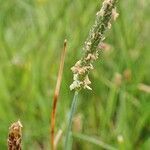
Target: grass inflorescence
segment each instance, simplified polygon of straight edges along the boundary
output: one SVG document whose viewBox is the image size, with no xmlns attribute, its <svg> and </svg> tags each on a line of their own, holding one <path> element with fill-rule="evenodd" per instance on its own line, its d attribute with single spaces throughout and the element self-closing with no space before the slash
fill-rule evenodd
<svg viewBox="0 0 150 150">
<path fill-rule="evenodd" d="M 70 86 L 71 91 L 72 90 L 75 90 L 74 98 L 73 99 L 71 108 L 69 118 L 66 136 L 64 150 L 68 150 L 69 140 L 71 132 L 71 128 L 73 116 L 74 115 L 77 103 L 78 94 L 79 92 L 82 88 L 87 89 L 91 89 L 89 86 L 91 83 L 88 76 L 89 72 L 93 69 L 93 67 L 92 63 L 98 58 L 100 47 L 101 42 L 105 39 L 104 34 L 107 29 L 110 28 L 112 19 L 114 19 L 115 20 L 118 15 L 118 14 L 116 11 L 116 1 L 118 0 L 104 0 L 103 5 L 102 3 L 102 8 L 97 12 L 96 17 L 95 23 L 90 31 L 89 35 L 86 41 L 85 40 L 85 45 L 83 49 L 84 51 L 84 55 L 71 69 L 73 73 L 73 82 Z"/>
</svg>

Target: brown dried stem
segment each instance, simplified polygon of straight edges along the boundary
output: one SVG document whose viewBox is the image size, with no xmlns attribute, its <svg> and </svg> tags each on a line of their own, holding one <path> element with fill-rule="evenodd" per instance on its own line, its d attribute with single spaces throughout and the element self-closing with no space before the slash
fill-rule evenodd
<svg viewBox="0 0 150 150">
<path fill-rule="evenodd" d="M 64 65 L 65 56 L 66 52 L 67 40 L 64 41 L 64 46 L 62 51 L 60 63 L 58 75 L 57 80 L 56 86 L 54 94 L 53 103 L 51 117 L 51 137 L 50 141 L 51 145 L 51 150 L 55 150 L 55 145 L 54 143 L 55 135 L 54 131 L 55 127 L 56 114 L 57 104 L 59 93 L 61 84 L 63 71 Z"/>
</svg>

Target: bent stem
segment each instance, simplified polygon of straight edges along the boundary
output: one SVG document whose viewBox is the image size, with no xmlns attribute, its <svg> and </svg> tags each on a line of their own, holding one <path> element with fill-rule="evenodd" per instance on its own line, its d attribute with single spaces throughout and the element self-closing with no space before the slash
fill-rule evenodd
<svg viewBox="0 0 150 150">
<path fill-rule="evenodd" d="M 75 91 L 73 99 L 71 106 L 71 108 L 69 116 L 68 124 L 67 128 L 65 141 L 64 150 L 68 150 L 69 144 L 69 140 L 71 132 L 71 129 L 73 117 L 77 106 L 78 95 L 78 91 Z"/>
</svg>

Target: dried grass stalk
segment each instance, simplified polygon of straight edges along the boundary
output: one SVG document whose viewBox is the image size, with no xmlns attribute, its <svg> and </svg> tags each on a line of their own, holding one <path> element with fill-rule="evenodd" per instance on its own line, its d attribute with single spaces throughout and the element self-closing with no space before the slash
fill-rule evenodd
<svg viewBox="0 0 150 150">
<path fill-rule="evenodd" d="M 61 56 L 60 65 L 58 74 L 56 86 L 54 94 L 53 103 L 51 116 L 50 120 L 51 118 L 51 128 L 50 126 L 51 130 L 50 128 L 51 132 L 51 139 L 50 137 L 51 150 L 55 150 L 56 149 L 55 146 L 54 142 L 55 136 L 54 130 L 55 128 L 56 112 L 57 107 L 57 103 L 60 89 L 62 78 L 63 71 L 65 58 L 66 52 L 67 40 L 65 40 L 64 43 L 64 45 Z"/>
</svg>

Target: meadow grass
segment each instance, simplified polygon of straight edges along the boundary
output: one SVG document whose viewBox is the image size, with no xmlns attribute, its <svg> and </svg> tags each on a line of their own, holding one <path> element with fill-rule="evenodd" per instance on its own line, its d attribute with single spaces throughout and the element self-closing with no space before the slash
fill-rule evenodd
<svg viewBox="0 0 150 150">
<path fill-rule="evenodd" d="M 95 13 L 99 8 L 99 0 L 89 0 L 85 1 L 77 0 L 25 0 L 0 0 L 0 96 L 0 149 L 6 149 L 7 143 L 8 127 L 13 122 L 20 119 L 23 125 L 23 149 L 49 149 L 49 116 L 52 106 L 52 100 L 56 82 L 62 44 L 64 39 L 68 39 L 68 47 L 63 76 L 57 112 L 56 131 L 60 129 L 65 129 L 69 113 L 73 92 L 70 92 L 69 87 L 72 81 L 72 74 L 70 70 L 71 66 L 80 58 L 82 51 L 82 46 L 95 19 Z M 96 69 L 90 74 L 93 91 L 82 91 L 79 97 L 78 109 L 76 116 L 83 116 L 78 120 L 78 124 L 73 124 L 74 128 L 73 133 L 73 142 L 71 146 L 75 149 L 98 150 L 103 148 L 101 142 L 112 147 L 123 150 L 129 149 L 130 150 L 138 149 L 147 150 L 150 145 L 149 123 L 150 109 L 150 94 L 145 90 L 140 90 L 140 83 L 150 85 L 150 69 L 149 22 L 149 9 L 148 0 L 128 0 L 119 2 L 118 7 L 119 17 L 112 27 L 106 40 L 105 48 L 101 55 L 100 59 L 94 64 Z M 64 134 L 57 148 L 62 150 L 64 139 Z M 80 130 L 75 129 L 80 125 Z"/>
</svg>

